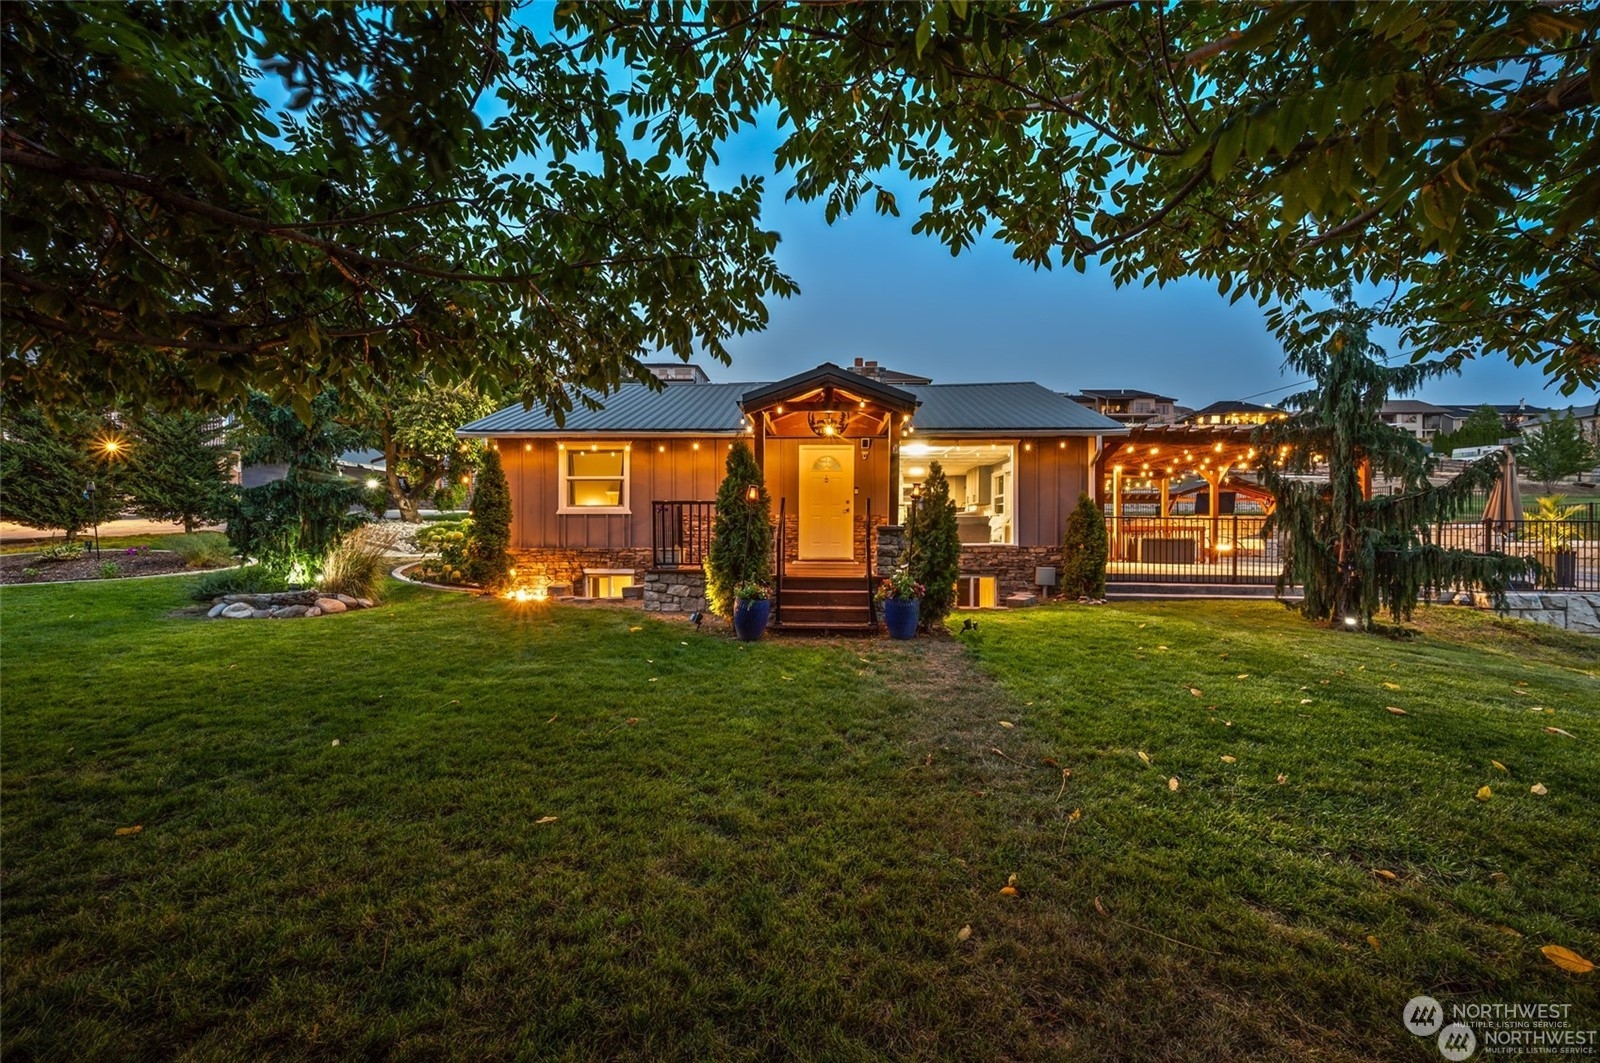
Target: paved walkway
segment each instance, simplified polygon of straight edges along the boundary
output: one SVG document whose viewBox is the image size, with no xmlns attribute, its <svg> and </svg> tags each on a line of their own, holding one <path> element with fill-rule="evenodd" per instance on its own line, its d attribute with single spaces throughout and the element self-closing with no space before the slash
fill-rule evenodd
<svg viewBox="0 0 1600 1063">
<path fill-rule="evenodd" d="M 120 536 L 174 534 L 182 534 L 183 525 L 135 518 L 126 518 L 100 523 L 99 534 L 102 539 Z M 44 531 L 9 522 L 0 521 L 0 543 L 10 543 L 40 541 L 64 538 L 61 532 Z M 196 530 L 222 530 L 221 525 Z M 93 529 L 86 529 L 82 536 L 92 537 Z"/>
</svg>

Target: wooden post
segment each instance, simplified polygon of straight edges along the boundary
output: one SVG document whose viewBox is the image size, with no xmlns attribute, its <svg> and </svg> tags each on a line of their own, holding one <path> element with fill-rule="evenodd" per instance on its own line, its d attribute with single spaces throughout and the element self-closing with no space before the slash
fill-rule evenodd
<svg viewBox="0 0 1600 1063">
<path fill-rule="evenodd" d="M 1121 559 L 1122 543 L 1123 538 L 1122 531 L 1123 501 L 1122 494 L 1122 465 L 1113 466 L 1112 485 L 1113 542 L 1111 556 L 1117 559 Z"/>
<path fill-rule="evenodd" d="M 1164 520 L 1169 516 L 1170 496 L 1169 498 L 1170 486 L 1170 477 L 1163 475 L 1160 479 L 1160 517 Z"/>
<path fill-rule="evenodd" d="M 766 473 L 764 462 L 764 455 L 766 436 L 766 414 L 763 410 L 751 415 L 753 423 L 753 434 L 752 447 L 755 461 L 762 475 L 764 481 Z"/>
<path fill-rule="evenodd" d="M 889 449 L 888 470 L 888 504 L 886 508 L 889 524 L 896 526 L 900 526 L 900 467 L 901 421 L 894 411 L 888 413 L 888 445 Z"/>
<path fill-rule="evenodd" d="M 1373 496 L 1373 480 L 1372 465 L 1369 457 L 1363 454 L 1358 465 L 1358 480 L 1363 500 L 1370 500 Z"/>
</svg>

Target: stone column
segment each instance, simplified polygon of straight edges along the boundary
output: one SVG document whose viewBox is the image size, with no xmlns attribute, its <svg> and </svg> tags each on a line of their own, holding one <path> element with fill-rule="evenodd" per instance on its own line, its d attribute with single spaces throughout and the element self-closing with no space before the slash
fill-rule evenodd
<svg viewBox="0 0 1600 1063">
<path fill-rule="evenodd" d="M 898 525 L 887 524 L 878 526 L 876 540 L 876 556 L 874 560 L 874 574 L 887 576 L 900 566 L 905 552 L 905 527 Z"/>
</svg>

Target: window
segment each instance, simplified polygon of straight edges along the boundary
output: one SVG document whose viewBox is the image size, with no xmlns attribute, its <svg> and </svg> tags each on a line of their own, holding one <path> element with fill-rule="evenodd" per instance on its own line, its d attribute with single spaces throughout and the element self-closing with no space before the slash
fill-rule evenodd
<svg viewBox="0 0 1600 1063">
<path fill-rule="evenodd" d="M 587 597 L 599 599 L 622 599 L 624 588 L 634 587 L 635 575 L 632 570 L 585 570 L 584 583 Z"/>
<path fill-rule="evenodd" d="M 958 598 L 957 607 L 964 609 L 996 608 L 997 603 L 997 578 L 992 576 L 979 576 L 962 574 L 958 579 L 957 586 Z"/>
<path fill-rule="evenodd" d="M 932 461 L 939 462 L 949 482 L 951 497 L 956 507 L 959 540 L 965 545 L 1014 544 L 1014 478 L 1012 474 L 1016 448 L 1013 444 L 973 440 L 918 440 L 902 444 L 900 455 L 900 509 L 904 520 L 913 502 L 915 488 L 926 480 Z"/>
<path fill-rule="evenodd" d="M 626 444 L 590 444 L 584 445 L 562 445 L 558 450 L 561 495 L 558 513 L 629 513 L 628 480 L 630 451 Z"/>
</svg>

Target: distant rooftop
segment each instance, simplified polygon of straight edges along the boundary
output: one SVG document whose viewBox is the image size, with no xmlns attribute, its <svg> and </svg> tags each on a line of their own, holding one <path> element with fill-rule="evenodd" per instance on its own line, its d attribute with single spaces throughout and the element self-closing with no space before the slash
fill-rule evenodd
<svg viewBox="0 0 1600 1063">
<path fill-rule="evenodd" d="M 927 385 L 932 383 L 932 379 L 928 377 L 896 371 L 883 367 L 875 360 L 865 360 L 860 357 L 855 357 L 853 365 L 846 367 L 848 371 L 883 383 L 894 385 Z"/>
</svg>

